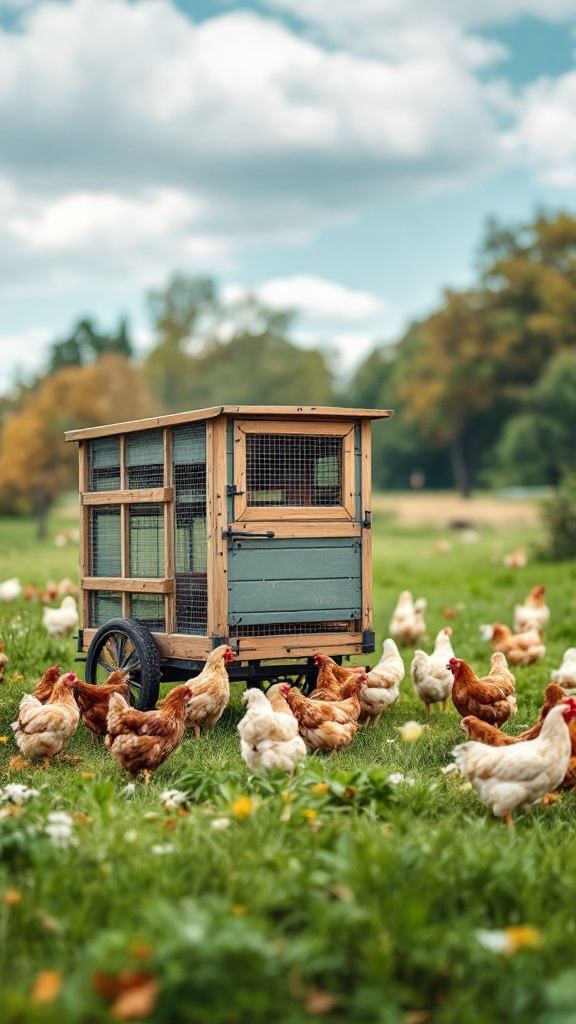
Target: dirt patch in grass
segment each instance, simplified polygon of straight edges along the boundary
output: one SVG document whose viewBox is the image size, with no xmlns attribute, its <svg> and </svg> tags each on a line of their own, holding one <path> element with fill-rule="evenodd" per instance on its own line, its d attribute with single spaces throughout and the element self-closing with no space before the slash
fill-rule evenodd
<svg viewBox="0 0 576 1024">
<path fill-rule="evenodd" d="M 506 498 L 484 495 L 465 499 L 451 492 L 423 493 L 376 494 L 373 498 L 373 512 L 392 514 L 399 523 L 412 526 L 426 524 L 448 528 L 456 526 L 475 528 L 486 526 L 530 527 L 538 525 L 541 499 L 529 498 Z"/>
</svg>

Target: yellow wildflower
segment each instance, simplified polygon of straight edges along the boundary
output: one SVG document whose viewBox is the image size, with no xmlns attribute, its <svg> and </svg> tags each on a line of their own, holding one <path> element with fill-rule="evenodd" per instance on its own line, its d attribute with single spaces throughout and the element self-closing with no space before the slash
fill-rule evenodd
<svg viewBox="0 0 576 1024">
<path fill-rule="evenodd" d="M 253 813 L 254 807 L 253 801 L 249 797 L 243 796 L 233 802 L 231 808 L 232 812 L 236 818 L 241 819 L 247 818 Z"/>
<path fill-rule="evenodd" d="M 57 997 L 60 991 L 62 984 L 62 979 L 59 971 L 49 970 L 39 972 L 36 976 L 31 993 L 31 1002 L 37 1004 L 53 1002 Z"/>
<path fill-rule="evenodd" d="M 404 742 L 409 743 L 417 741 L 423 735 L 423 726 L 415 721 L 411 720 L 406 722 L 403 726 L 399 727 L 399 731 Z"/>
<path fill-rule="evenodd" d="M 329 788 L 329 784 L 326 782 L 322 782 L 320 783 L 314 784 L 311 788 L 314 793 L 323 794 L 327 792 Z"/>
<path fill-rule="evenodd" d="M 504 929 L 508 943 L 504 953 L 509 956 L 514 955 L 521 948 L 536 948 L 542 944 L 542 935 L 539 929 L 534 926 L 528 925 L 523 925 L 519 926 L 511 926 Z"/>
<path fill-rule="evenodd" d="M 0 736 L 0 742 L 4 744 L 6 744 L 8 741 L 8 736 Z"/>
<path fill-rule="evenodd" d="M 309 821 L 314 821 L 317 817 L 317 811 L 309 808 L 305 808 L 302 812 L 303 816 Z"/>
<path fill-rule="evenodd" d="M 241 904 L 235 904 L 231 906 L 231 913 L 235 916 L 244 916 L 247 912 L 247 907 Z"/>
<path fill-rule="evenodd" d="M 4 891 L 2 899 L 3 904 L 6 906 L 14 906 L 20 903 L 23 897 L 21 892 L 16 889 L 8 889 Z"/>
</svg>

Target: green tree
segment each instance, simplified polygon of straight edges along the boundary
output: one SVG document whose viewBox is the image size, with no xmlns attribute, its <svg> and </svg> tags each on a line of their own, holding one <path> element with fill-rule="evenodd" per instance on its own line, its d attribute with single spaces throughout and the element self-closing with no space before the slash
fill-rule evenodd
<svg viewBox="0 0 576 1024">
<path fill-rule="evenodd" d="M 76 323 L 69 337 L 53 343 L 51 347 L 49 360 L 48 373 L 54 373 L 66 366 L 85 366 L 109 353 L 118 353 L 130 359 L 133 354 L 132 344 L 129 337 L 127 322 L 121 319 L 116 333 L 108 334 L 99 332 L 90 318 L 83 318 Z"/>
</svg>

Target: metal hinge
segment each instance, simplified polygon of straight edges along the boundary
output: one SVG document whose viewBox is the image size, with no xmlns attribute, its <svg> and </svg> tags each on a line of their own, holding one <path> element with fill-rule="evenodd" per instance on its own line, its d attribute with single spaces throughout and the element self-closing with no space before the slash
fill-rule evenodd
<svg viewBox="0 0 576 1024">
<path fill-rule="evenodd" d="M 243 495 L 247 492 L 238 490 L 236 484 L 228 484 L 226 488 L 227 496 L 238 496 Z"/>
<path fill-rule="evenodd" d="M 372 515 L 370 510 L 366 510 L 364 514 L 364 519 L 361 524 L 363 528 L 370 529 L 372 525 Z"/>
</svg>

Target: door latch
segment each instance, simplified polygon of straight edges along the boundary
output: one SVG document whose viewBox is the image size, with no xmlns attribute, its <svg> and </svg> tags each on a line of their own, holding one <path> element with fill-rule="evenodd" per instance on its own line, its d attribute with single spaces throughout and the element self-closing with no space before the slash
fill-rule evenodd
<svg viewBox="0 0 576 1024">
<path fill-rule="evenodd" d="M 233 530 L 231 526 L 227 526 L 229 527 L 221 533 L 223 537 L 228 539 L 236 537 L 238 538 L 247 537 L 258 537 L 271 539 L 275 537 L 275 533 L 273 531 L 259 532 L 254 532 L 242 530 Z"/>
</svg>

